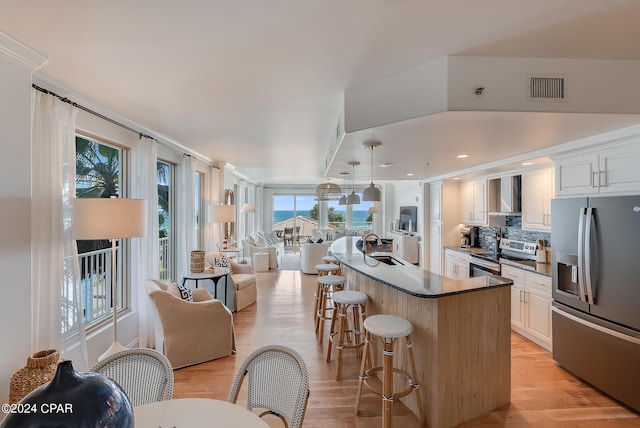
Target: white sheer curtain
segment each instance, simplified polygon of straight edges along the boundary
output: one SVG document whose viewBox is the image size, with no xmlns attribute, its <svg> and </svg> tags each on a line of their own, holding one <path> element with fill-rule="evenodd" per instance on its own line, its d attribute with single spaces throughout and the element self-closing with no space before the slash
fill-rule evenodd
<svg viewBox="0 0 640 428">
<path fill-rule="evenodd" d="M 159 279 L 159 237 L 158 204 L 157 157 L 157 141 L 143 136 L 132 151 L 132 172 L 136 179 L 132 186 L 131 193 L 132 198 L 145 199 L 148 207 L 147 220 L 148 229 L 146 235 L 138 239 L 131 240 L 132 256 L 132 296 L 137 297 L 137 304 L 139 333 L 139 347 L 155 347 L 154 338 L 155 325 L 152 304 L 146 292 L 145 282 L 149 279 Z"/>
<path fill-rule="evenodd" d="M 176 255 L 177 263 L 177 267 L 176 280 L 180 281 L 181 275 L 190 271 L 190 252 L 196 249 L 194 246 L 196 242 L 195 215 L 195 163 L 193 157 L 184 154 L 182 163 L 179 167 L 179 178 L 177 198 L 177 224 L 179 224 L 177 238 L 178 242 Z"/>
<path fill-rule="evenodd" d="M 75 123 L 77 111 L 74 107 L 40 91 L 33 90 L 32 115 L 32 213 L 31 221 L 32 247 L 32 351 L 52 348 L 59 349 L 64 356 L 73 360 L 76 369 L 87 370 L 88 362 L 82 303 L 81 284 L 78 263 L 76 243 L 72 235 L 72 215 L 75 196 Z"/>
</svg>

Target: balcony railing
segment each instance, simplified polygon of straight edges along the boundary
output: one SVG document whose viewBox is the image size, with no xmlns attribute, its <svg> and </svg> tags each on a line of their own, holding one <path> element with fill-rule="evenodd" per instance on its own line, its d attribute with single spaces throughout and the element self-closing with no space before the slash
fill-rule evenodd
<svg viewBox="0 0 640 428">
<path fill-rule="evenodd" d="M 111 248 L 79 254 L 79 260 L 82 296 L 81 295 L 85 327 L 98 322 L 111 315 L 112 301 L 111 285 L 112 281 L 112 269 Z M 64 285 L 62 292 L 62 333 L 72 332 L 76 327 L 76 316 L 73 305 L 74 295 L 73 285 L 70 281 Z M 173 264 L 170 248 L 171 243 L 168 237 L 159 239 L 159 252 L 160 278 L 162 281 L 172 279 Z M 123 292 L 121 284 L 118 293 L 120 299 L 117 309 L 122 309 L 122 300 Z M 116 250 L 116 258 L 120 260 L 119 246 Z M 122 284 L 121 279 L 117 283 Z"/>
<path fill-rule="evenodd" d="M 172 270 L 173 263 L 170 248 L 171 243 L 169 237 L 164 237 L 159 239 L 159 253 L 160 258 L 159 260 L 160 270 L 159 275 L 161 281 L 172 280 L 173 278 L 173 268 Z"/>
<path fill-rule="evenodd" d="M 360 232 L 364 231 L 373 231 L 373 226 L 372 222 L 352 222 L 351 228 L 348 230 Z M 346 222 L 329 222 L 328 225 L 333 228 L 341 230 L 346 230 Z"/>
</svg>

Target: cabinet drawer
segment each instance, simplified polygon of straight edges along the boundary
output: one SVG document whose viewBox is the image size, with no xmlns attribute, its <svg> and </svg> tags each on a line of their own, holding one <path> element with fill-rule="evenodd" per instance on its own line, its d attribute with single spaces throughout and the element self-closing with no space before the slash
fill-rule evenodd
<svg viewBox="0 0 640 428">
<path fill-rule="evenodd" d="M 551 278 L 546 276 L 533 273 L 525 271 L 525 284 L 529 287 L 537 289 L 546 293 L 551 294 Z"/>
<path fill-rule="evenodd" d="M 525 283 L 525 271 L 521 270 L 522 269 L 515 268 L 508 266 L 503 265 L 501 269 L 501 276 L 506 278 L 511 279 L 516 282 L 523 284 Z"/>
</svg>

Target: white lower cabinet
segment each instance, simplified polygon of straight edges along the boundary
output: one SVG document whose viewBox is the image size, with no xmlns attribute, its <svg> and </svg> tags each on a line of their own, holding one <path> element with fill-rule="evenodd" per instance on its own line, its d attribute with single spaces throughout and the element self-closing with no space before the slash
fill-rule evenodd
<svg viewBox="0 0 640 428">
<path fill-rule="evenodd" d="M 470 256 L 471 255 L 450 249 L 445 249 L 445 276 L 454 279 L 465 279 L 469 277 L 469 270 Z"/>
<path fill-rule="evenodd" d="M 551 278 L 547 276 L 509 266 L 502 265 L 501 276 L 514 280 L 511 294 L 512 310 L 511 321 L 512 329 L 548 350 L 551 351 L 552 345 L 551 312 L 552 297 L 551 292 Z"/>
</svg>

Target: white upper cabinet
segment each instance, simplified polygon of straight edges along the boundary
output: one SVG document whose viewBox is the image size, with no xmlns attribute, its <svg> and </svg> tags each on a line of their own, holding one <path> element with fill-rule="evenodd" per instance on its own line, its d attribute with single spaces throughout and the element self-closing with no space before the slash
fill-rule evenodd
<svg viewBox="0 0 640 428">
<path fill-rule="evenodd" d="M 550 204 L 551 200 L 554 196 L 554 167 L 526 171 L 522 173 L 522 229 L 526 230 L 547 231 L 551 231 L 551 213 Z"/>
<path fill-rule="evenodd" d="M 640 141 L 636 140 L 628 143 L 611 146 L 592 151 L 564 156 L 556 158 L 556 195 L 561 196 L 567 196 L 597 194 L 622 194 L 640 191 Z"/>
<path fill-rule="evenodd" d="M 468 225 L 487 225 L 487 181 L 484 179 L 460 183 L 460 202 L 461 222 Z"/>
</svg>

